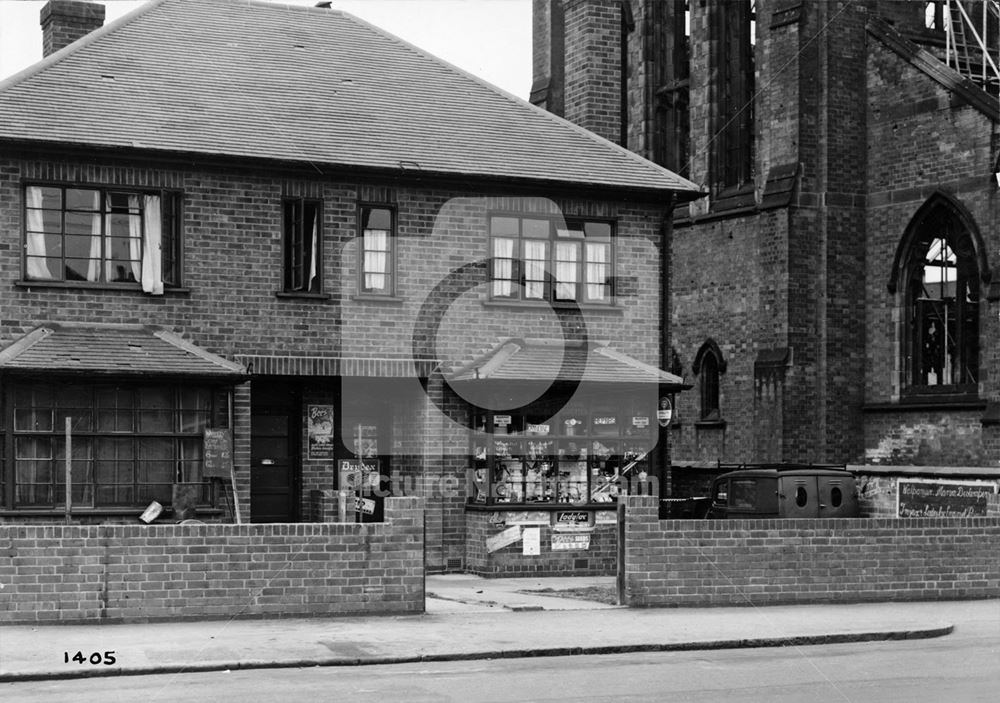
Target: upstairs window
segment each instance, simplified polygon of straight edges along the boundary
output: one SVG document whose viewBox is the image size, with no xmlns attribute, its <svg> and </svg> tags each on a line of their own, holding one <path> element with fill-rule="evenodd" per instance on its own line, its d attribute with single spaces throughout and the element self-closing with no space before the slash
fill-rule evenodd
<svg viewBox="0 0 1000 703">
<path fill-rule="evenodd" d="M 738 188 L 752 182 L 752 174 L 755 76 L 754 56 L 756 25 L 756 0 L 740 0 L 736 2 L 717 3 L 713 14 L 715 26 L 715 59 L 718 79 L 715 88 L 716 123 L 713 156 L 713 181 L 720 190 Z"/>
<path fill-rule="evenodd" d="M 361 237 L 360 292 L 364 294 L 392 296 L 395 288 L 394 253 L 394 213 L 389 207 L 363 206 L 360 211 Z"/>
<path fill-rule="evenodd" d="M 286 199 L 283 204 L 284 278 L 284 291 L 288 293 L 321 293 L 321 233 L 320 229 L 321 209 L 320 200 Z"/>
<path fill-rule="evenodd" d="M 44 185 L 32 185 L 25 188 L 25 214 L 24 277 L 26 281 L 75 282 L 90 284 L 136 284 L 150 294 L 161 294 L 165 288 L 180 285 L 180 194 L 167 191 L 148 192 L 114 188 L 84 188 Z"/>
<path fill-rule="evenodd" d="M 607 304 L 612 303 L 614 265 L 612 240 L 612 223 L 595 221 L 570 221 L 563 228 L 550 219 L 509 216 L 490 217 L 491 253 L 490 285 L 491 297 L 496 300 L 568 301 Z"/>
</svg>

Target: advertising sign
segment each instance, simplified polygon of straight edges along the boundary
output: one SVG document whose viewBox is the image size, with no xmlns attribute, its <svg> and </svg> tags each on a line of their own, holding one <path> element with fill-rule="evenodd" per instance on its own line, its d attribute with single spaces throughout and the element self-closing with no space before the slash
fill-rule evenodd
<svg viewBox="0 0 1000 703">
<path fill-rule="evenodd" d="M 498 534 L 487 537 L 486 542 L 487 552 L 491 553 L 499 550 L 506 546 L 513 544 L 521 540 L 523 528 L 519 525 L 515 525 L 504 530 Z"/>
<path fill-rule="evenodd" d="M 590 523 L 589 513 L 586 511 L 557 511 L 555 521 L 557 525 L 586 526 Z"/>
<path fill-rule="evenodd" d="M 900 478 L 897 485 L 897 517 L 977 517 L 986 515 L 988 497 L 997 492 L 997 485 L 990 483 L 967 481 L 941 481 Z"/>
<path fill-rule="evenodd" d="M 656 413 L 658 422 L 661 427 L 667 427 L 670 423 L 672 416 L 672 404 L 669 398 L 664 396 L 659 399 L 659 405 Z"/>
<path fill-rule="evenodd" d="M 308 442 L 307 454 L 309 460 L 333 458 L 333 434 L 334 412 L 332 405 L 309 405 L 307 409 L 307 430 Z"/>
<path fill-rule="evenodd" d="M 552 534 L 552 547 L 553 551 L 576 550 L 588 550 L 590 545 L 590 534 L 585 533 L 581 534 Z"/>
<path fill-rule="evenodd" d="M 617 511 L 605 510 L 597 512 L 595 516 L 595 524 L 617 524 L 618 520 Z"/>
<path fill-rule="evenodd" d="M 524 528 L 523 535 L 523 549 L 522 553 L 525 555 L 541 555 L 541 531 L 539 527 Z"/>
</svg>

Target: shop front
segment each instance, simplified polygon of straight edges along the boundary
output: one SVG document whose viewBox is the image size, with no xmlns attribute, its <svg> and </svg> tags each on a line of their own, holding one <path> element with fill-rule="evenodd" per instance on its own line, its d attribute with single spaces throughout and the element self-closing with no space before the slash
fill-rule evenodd
<svg viewBox="0 0 1000 703">
<path fill-rule="evenodd" d="M 452 374 L 450 385 L 470 405 L 469 490 L 466 507 L 467 570 L 485 574 L 514 575 L 570 572 L 600 574 L 614 574 L 617 542 L 617 501 L 621 495 L 661 495 L 664 485 L 663 468 L 669 461 L 666 434 L 672 395 L 686 387 L 681 379 L 600 344 L 565 345 L 531 340 L 509 340 L 482 358 Z"/>
</svg>

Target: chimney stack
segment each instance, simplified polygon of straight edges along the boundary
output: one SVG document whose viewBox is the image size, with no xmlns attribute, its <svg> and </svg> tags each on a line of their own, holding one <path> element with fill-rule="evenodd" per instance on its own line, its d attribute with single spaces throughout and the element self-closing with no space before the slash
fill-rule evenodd
<svg viewBox="0 0 1000 703">
<path fill-rule="evenodd" d="M 49 0 L 40 12 L 40 22 L 43 32 L 43 56 L 47 57 L 103 25 L 105 17 L 105 9 L 103 5 L 82 0 Z"/>
</svg>

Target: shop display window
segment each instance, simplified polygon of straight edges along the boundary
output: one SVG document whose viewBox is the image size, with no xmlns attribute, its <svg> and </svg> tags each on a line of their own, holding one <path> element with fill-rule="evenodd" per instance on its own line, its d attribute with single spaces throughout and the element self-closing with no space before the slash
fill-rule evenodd
<svg viewBox="0 0 1000 703">
<path fill-rule="evenodd" d="M 528 504 L 581 504 L 612 503 L 627 490 L 629 482 L 645 479 L 650 467 L 649 454 L 656 440 L 655 408 L 630 399 L 616 405 L 605 401 L 590 403 L 577 402 L 554 413 L 502 413 L 482 412 L 474 415 L 470 463 L 470 502 L 493 505 Z"/>
</svg>

